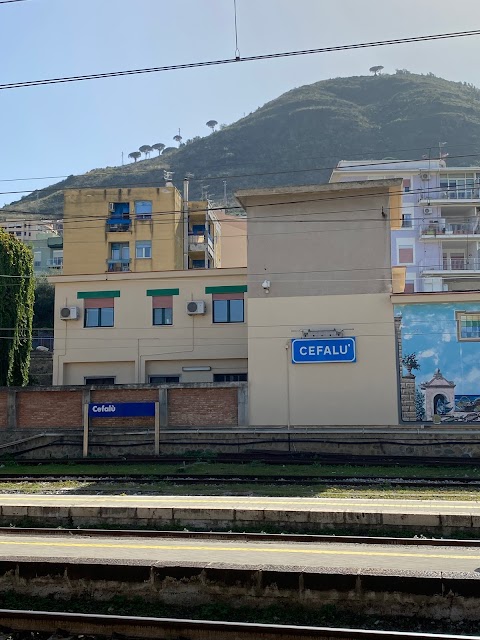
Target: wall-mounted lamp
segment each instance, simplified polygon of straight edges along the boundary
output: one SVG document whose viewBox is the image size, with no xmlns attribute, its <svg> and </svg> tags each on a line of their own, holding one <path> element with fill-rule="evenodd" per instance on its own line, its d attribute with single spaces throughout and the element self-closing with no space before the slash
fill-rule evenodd
<svg viewBox="0 0 480 640">
<path fill-rule="evenodd" d="M 267 294 L 270 292 L 270 288 L 271 284 L 270 280 L 265 279 L 262 283 L 262 288 L 263 288 L 265 293 Z"/>
</svg>

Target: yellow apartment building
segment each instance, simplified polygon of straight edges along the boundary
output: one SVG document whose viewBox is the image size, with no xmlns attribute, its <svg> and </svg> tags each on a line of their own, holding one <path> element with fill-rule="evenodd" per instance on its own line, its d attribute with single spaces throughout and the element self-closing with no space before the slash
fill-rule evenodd
<svg viewBox="0 0 480 640">
<path fill-rule="evenodd" d="M 61 275 L 50 278 L 55 285 L 55 306 L 54 385 L 112 384 L 188 382 L 226 382 L 245 381 L 247 376 L 246 269 L 213 269 L 205 270 L 149 272 L 140 273 L 116 272 L 81 276 Z"/>
<path fill-rule="evenodd" d="M 150 187 L 96 189 L 69 189 L 64 191 L 64 275 L 89 275 L 120 272 L 146 273 L 152 271 L 167 271 L 185 269 L 204 269 L 221 267 L 221 225 L 208 201 L 188 202 L 170 181 L 164 186 Z M 246 258 L 238 257 L 236 266 L 245 266 Z M 233 267 L 231 259 L 228 264 Z"/>
</svg>

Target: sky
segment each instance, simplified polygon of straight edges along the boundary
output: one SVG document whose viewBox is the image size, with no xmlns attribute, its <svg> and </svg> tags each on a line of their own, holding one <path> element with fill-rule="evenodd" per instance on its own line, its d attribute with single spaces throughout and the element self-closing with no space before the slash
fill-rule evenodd
<svg viewBox="0 0 480 640">
<path fill-rule="evenodd" d="M 30 180 L 34 177 L 71 175 L 99 167 L 118 165 L 141 145 L 161 142 L 170 147 L 180 127 L 183 139 L 209 134 L 205 122 L 212 119 L 229 124 L 291 88 L 333 77 L 368 74 L 369 67 L 382 64 L 388 74 L 401 67 L 417 73 L 431 73 L 452 80 L 470 82 L 480 87 L 480 36 L 466 38 L 297 57 L 83 82 L 0 91 L 0 205 L 15 200 L 23 194 L 4 193 L 44 187 L 57 180 Z M 0 5 L 0 84 L 13 82 L 229 58 L 234 57 L 235 47 L 233 0 L 30 0 Z M 240 54 L 244 56 L 475 29 L 480 28 L 480 2 L 476 0 L 423 0 L 404 0 L 400 4 L 389 0 L 294 0 L 237 0 L 238 40 Z"/>
</svg>

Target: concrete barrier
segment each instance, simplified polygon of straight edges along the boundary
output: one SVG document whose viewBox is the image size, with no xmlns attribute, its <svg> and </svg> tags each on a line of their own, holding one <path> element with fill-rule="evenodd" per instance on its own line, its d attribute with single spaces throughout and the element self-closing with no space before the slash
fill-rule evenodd
<svg viewBox="0 0 480 640">
<path fill-rule="evenodd" d="M 147 528 L 157 530 L 181 527 L 203 530 L 214 530 L 261 531 L 278 530 L 288 532 L 313 533 L 348 530 L 371 534 L 378 532 L 401 530 L 411 534 L 445 536 L 460 532 L 474 534 L 480 532 L 480 516 L 473 516 L 468 513 L 468 503 L 465 504 L 465 513 L 447 514 L 413 511 L 409 513 L 404 506 L 401 511 L 365 511 L 331 509 L 324 505 L 311 509 L 286 510 L 278 508 L 214 508 L 109 506 L 92 506 L 1 505 L 0 510 L 0 526 L 76 527 Z"/>
<path fill-rule="evenodd" d="M 180 566 L 172 563 L 147 563 L 140 561 L 83 561 L 50 559 L 34 562 L 30 559 L 12 559 L 0 562 L 0 592 L 14 591 L 23 595 L 68 599 L 86 596 L 101 600 L 119 596 L 127 598 L 141 597 L 147 601 L 183 606 L 192 606 L 223 602 L 239 606 L 263 607 L 278 603 L 299 604 L 313 609 L 330 604 L 340 609 L 372 615 L 417 616 L 454 620 L 480 620 L 480 576 L 472 574 L 425 573 L 361 570 L 290 567 L 273 570 L 267 566 L 233 566 L 226 564 L 214 564 L 192 563 Z"/>
</svg>

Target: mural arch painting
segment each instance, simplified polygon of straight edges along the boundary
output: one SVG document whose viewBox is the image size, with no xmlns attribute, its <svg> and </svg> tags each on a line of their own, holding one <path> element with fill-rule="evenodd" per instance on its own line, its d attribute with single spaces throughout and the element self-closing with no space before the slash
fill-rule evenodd
<svg viewBox="0 0 480 640">
<path fill-rule="evenodd" d="M 417 303 L 395 304 L 395 323 L 399 360 L 399 387 L 403 422 L 480 423 L 480 293 L 477 300 L 465 299 L 461 293 L 450 294 L 444 293 L 444 297 L 451 296 L 451 300 L 443 302 L 425 301 L 430 294 L 419 294 Z"/>
</svg>

